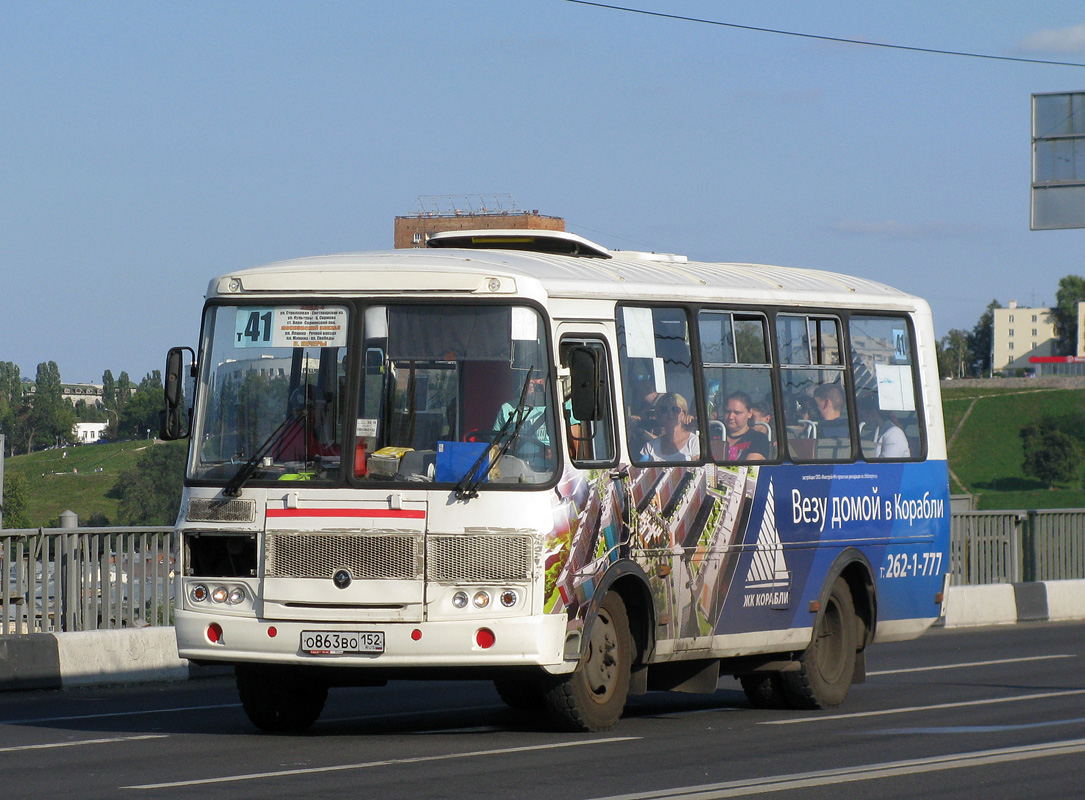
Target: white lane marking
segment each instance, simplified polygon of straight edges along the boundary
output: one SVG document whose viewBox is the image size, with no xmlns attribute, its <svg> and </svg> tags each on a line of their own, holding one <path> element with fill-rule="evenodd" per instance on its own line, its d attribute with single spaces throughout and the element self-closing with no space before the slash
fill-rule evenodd
<svg viewBox="0 0 1085 800">
<path fill-rule="evenodd" d="M 924 758 L 860 765 L 852 767 L 773 776 L 612 796 L 595 800 L 711 800 L 793 790 L 818 786 L 833 785 L 955 769 L 979 767 L 990 764 L 1022 761 L 1057 756 L 1065 756 L 1085 752 L 1085 738 L 1048 743 L 951 754 Z"/>
<path fill-rule="evenodd" d="M 874 671 L 867 671 L 867 676 L 878 676 L 966 668 L 1016 663 L 1065 658 L 1074 658 L 1074 654 L 1054 654 L 1052 655 L 1013 658 L 940 665 L 921 667 Z"/>
<path fill-rule="evenodd" d="M 168 734 L 150 734 L 125 737 L 114 737 L 98 739 L 50 743 L 4 747 L 0 747 L 0 753 L 61 748 L 100 744 L 116 743 L 151 739 L 168 738 Z"/>
<path fill-rule="evenodd" d="M 230 708 L 240 707 L 240 703 L 221 704 L 181 707 L 99 713 L 79 715 L 73 715 L 7 720 L 0 720 L 0 725 L 26 725 L 50 722 L 58 722 L 144 715 Z"/>
<path fill-rule="evenodd" d="M 570 741 L 548 744 L 435 755 L 308 768 L 302 768 L 258 773 L 242 774 L 212 778 L 118 787 L 122 789 L 145 790 L 188 787 L 201 785 L 220 784 L 252 780 L 348 771 L 384 766 L 389 766 L 508 754 L 550 750 L 573 747 L 622 742 L 641 739 L 643 737 L 612 737 L 603 739 Z"/>
<path fill-rule="evenodd" d="M 786 725 L 833 720 L 880 716 L 935 710 L 997 704 L 1051 698 L 1072 696 L 1085 694 L 1085 689 L 1048 692 L 1006 697 L 919 706 L 886 709 L 880 710 L 778 720 L 764 721 L 757 723 L 763 725 Z"/>
</svg>

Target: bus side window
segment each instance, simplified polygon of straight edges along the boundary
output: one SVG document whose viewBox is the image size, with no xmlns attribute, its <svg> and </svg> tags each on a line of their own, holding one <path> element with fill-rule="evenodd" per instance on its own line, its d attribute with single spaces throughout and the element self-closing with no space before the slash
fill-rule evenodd
<svg viewBox="0 0 1085 800">
<path fill-rule="evenodd" d="M 709 446 L 712 459 L 719 463 L 773 460 L 776 456 L 775 409 L 766 319 L 763 314 L 741 313 L 724 310 L 702 310 L 698 316 L 703 382 L 706 389 Z"/>
<path fill-rule="evenodd" d="M 699 412 L 705 405 L 696 395 L 689 319 L 686 308 L 671 306 L 641 307 L 637 306 L 619 306 L 617 315 L 618 355 L 625 405 L 625 415 L 630 459 L 634 463 L 701 461 L 702 447 Z"/>
<path fill-rule="evenodd" d="M 854 315 L 849 319 L 852 370 L 855 380 L 860 437 L 863 456 L 868 460 L 903 459 L 921 457 L 924 439 L 915 388 L 914 367 L 909 324 L 905 317 L 892 316 Z"/>
<path fill-rule="evenodd" d="M 781 363 L 781 378 L 789 455 L 793 460 L 846 461 L 852 458 L 852 428 L 848 412 L 848 387 L 842 359 L 842 340 L 839 320 L 833 317 L 796 314 L 779 314 L 776 319 L 777 344 Z"/>
<path fill-rule="evenodd" d="M 611 366 L 605 343 L 600 339 L 567 337 L 562 340 L 560 350 L 562 366 L 570 369 L 570 375 L 563 383 L 562 411 L 569 454 L 574 463 L 597 465 L 601 462 L 613 462 L 616 456 L 614 416 L 613 412 Z M 581 392 L 580 401 L 593 395 L 594 414 L 589 415 L 584 413 L 581 403 L 574 403 L 574 393 Z M 577 410 L 586 418 L 578 418 Z"/>
</svg>

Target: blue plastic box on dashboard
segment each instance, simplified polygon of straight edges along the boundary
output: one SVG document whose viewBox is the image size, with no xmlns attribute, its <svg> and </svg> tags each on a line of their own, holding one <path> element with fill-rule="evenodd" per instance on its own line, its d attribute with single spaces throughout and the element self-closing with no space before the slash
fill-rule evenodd
<svg viewBox="0 0 1085 800">
<path fill-rule="evenodd" d="M 457 482 L 462 479 L 485 451 L 491 446 L 487 442 L 461 442 L 439 441 L 436 459 L 435 478 L 436 482 Z M 476 479 L 486 480 L 486 476 L 483 470 L 486 465 L 484 461 L 476 472 Z"/>
</svg>

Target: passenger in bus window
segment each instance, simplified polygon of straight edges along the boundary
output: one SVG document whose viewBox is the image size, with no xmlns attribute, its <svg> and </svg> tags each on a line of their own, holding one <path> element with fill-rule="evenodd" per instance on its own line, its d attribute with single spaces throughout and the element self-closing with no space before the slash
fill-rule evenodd
<svg viewBox="0 0 1085 800">
<path fill-rule="evenodd" d="M 660 395 L 648 384 L 639 386 L 643 391 L 637 394 L 639 398 L 635 405 L 630 407 L 626 417 L 631 443 L 631 452 L 638 453 L 643 452 L 647 445 L 660 435 L 659 424 L 655 415 L 655 403 Z"/>
<path fill-rule="evenodd" d="M 753 417 L 752 401 L 748 394 L 740 391 L 729 394 L 724 408 L 723 419 L 727 434 L 726 461 L 756 461 L 765 460 L 770 457 L 771 447 L 768 437 L 762 432 L 749 427 Z"/>
<path fill-rule="evenodd" d="M 752 429 L 757 430 L 765 434 L 771 443 L 773 436 L 773 427 L 772 423 L 773 411 L 771 396 L 768 396 L 762 399 L 754 401 L 750 406 L 751 418 L 750 425 Z"/>
<path fill-rule="evenodd" d="M 660 461 L 700 460 L 700 441 L 697 432 L 689 429 L 693 420 L 689 414 L 688 403 L 682 395 L 675 393 L 665 393 L 658 397 L 653 407 L 657 421 L 662 431 L 658 438 L 649 440 L 641 451 L 641 455 L 644 459 Z"/>
<path fill-rule="evenodd" d="M 814 391 L 813 395 L 820 417 L 817 428 L 817 434 L 819 438 L 849 438 L 847 419 L 843 414 L 845 407 L 845 400 L 843 392 L 839 385 L 832 383 L 819 385 Z"/>
<path fill-rule="evenodd" d="M 909 440 L 893 414 L 882 410 L 875 399 L 871 398 L 861 403 L 859 409 L 860 420 L 867 426 L 873 427 L 873 453 L 869 452 L 872 443 L 864 442 L 863 446 L 866 457 L 881 458 L 907 458 L 911 456 Z"/>
</svg>

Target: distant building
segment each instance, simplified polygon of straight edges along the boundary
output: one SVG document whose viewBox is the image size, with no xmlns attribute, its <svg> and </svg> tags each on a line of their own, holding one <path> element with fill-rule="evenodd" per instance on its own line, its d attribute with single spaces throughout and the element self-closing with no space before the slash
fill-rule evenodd
<svg viewBox="0 0 1085 800">
<path fill-rule="evenodd" d="M 425 247 L 429 236 L 435 233 L 460 230 L 529 229 L 565 231 L 564 218 L 539 214 L 538 210 L 528 211 L 520 210 L 508 195 L 473 196 L 419 196 L 419 211 L 415 214 L 395 217 L 393 246 L 397 249 Z"/>
<path fill-rule="evenodd" d="M 77 422 L 74 427 L 75 444 L 89 444 L 97 442 L 101 439 L 108 424 L 105 422 Z"/>
<path fill-rule="evenodd" d="M 1010 301 L 1008 308 L 993 308 L 993 332 L 992 367 L 995 372 L 1010 372 L 1018 370 L 1034 371 L 1036 366 L 1029 359 L 1037 357 L 1049 358 L 1055 355 L 1056 349 L 1054 308 L 1033 308 L 1019 307 L 1015 301 Z"/>
<path fill-rule="evenodd" d="M 65 383 L 62 386 L 62 397 L 75 405 L 81 400 L 85 402 L 88 407 L 103 407 L 103 386 L 99 384 Z M 24 383 L 24 394 L 34 395 L 38 389 L 34 382 Z"/>
</svg>

